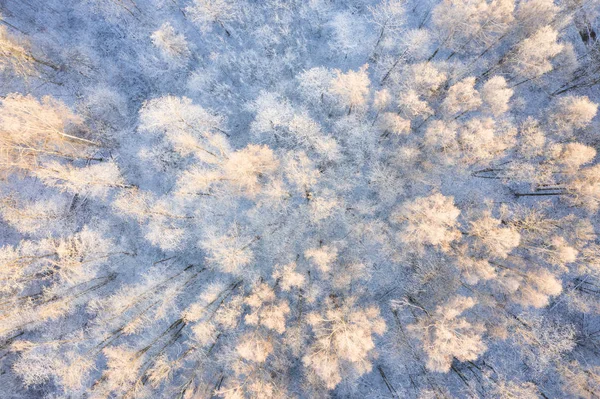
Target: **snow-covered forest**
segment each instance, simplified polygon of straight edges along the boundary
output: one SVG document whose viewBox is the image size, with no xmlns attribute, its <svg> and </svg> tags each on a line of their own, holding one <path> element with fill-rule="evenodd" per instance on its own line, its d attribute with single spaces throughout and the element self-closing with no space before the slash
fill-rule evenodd
<svg viewBox="0 0 600 399">
<path fill-rule="evenodd" d="M 439 399 L 462 398 L 600 398 L 600 161 L 600 119 L 596 117 L 600 100 L 600 0 L 0 0 L 0 398 L 98 399 L 103 398 L 233 399 L 392 398 Z"/>
</svg>

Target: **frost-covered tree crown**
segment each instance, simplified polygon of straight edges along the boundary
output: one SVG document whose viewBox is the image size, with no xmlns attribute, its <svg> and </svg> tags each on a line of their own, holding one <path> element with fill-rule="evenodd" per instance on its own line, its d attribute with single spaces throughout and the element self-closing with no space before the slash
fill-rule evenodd
<svg viewBox="0 0 600 399">
<path fill-rule="evenodd" d="M 387 398 L 597 398 L 600 393 L 600 244 L 596 234 L 600 205 L 599 120 L 600 0 L 12 0 L 0 5 L 0 398 L 176 398 L 180 399 Z"/>
</svg>

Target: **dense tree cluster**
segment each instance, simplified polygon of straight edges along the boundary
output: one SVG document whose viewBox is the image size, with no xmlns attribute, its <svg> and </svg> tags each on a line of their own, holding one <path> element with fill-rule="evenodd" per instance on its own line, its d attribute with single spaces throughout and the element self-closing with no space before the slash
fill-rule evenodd
<svg viewBox="0 0 600 399">
<path fill-rule="evenodd" d="M 598 398 L 600 391 L 600 240 L 596 234 L 600 204 L 599 122 L 600 42 L 596 38 L 600 9 L 599 0 L 15 0 L 0 3 L 0 397 L 5 398 L 370 398 Z"/>
</svg>

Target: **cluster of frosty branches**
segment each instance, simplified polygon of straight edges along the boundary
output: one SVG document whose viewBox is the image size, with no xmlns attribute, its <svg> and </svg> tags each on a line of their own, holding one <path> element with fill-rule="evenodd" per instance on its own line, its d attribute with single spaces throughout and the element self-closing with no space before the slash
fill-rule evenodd
<svg viewBox="0 0 600 399">
<path fill-rule="evenodd" d="M 8 398 L 320 398 L 331 397 L 408 398 L 596 398 L 600 389 L 600 243 L 596 236 L 600 203 L 600 165 L 597 161 L 600 44 L 594 31 L 600 6 L 598 0 L 113 0 L 31 0 L 0 3 L 0 71 L 3 81 L 0 103 L 0 396 Z"/>
</svg>

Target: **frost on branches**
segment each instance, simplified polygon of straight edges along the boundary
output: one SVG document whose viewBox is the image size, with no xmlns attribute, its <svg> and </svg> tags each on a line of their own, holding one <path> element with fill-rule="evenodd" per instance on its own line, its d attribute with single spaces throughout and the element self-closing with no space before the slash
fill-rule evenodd
<svg viewBox="0 0 600 399">
<path fill-rule="evenodd" d="M 598 398 L 600 384 L 600 244 L 597 238 L 600 185 L 598 124 L 600 0 L 264 0 L 33 0 L 4 2 L 0 8 L 0 383 L 1 398 L 233 398 Z"/>
</svg>

